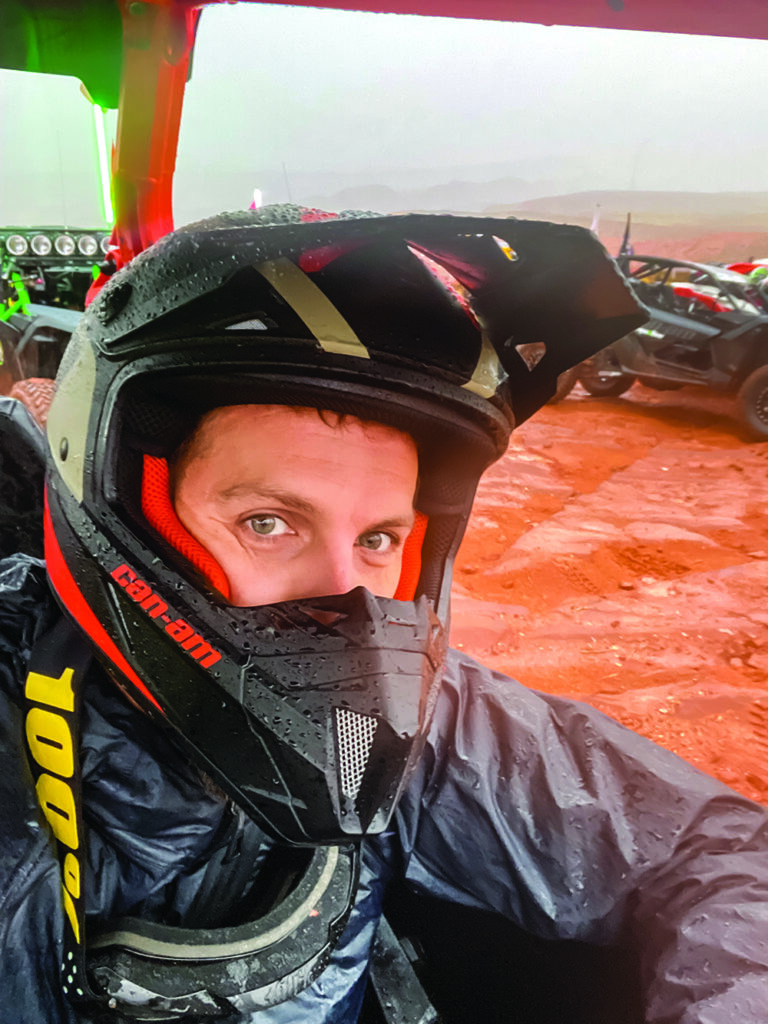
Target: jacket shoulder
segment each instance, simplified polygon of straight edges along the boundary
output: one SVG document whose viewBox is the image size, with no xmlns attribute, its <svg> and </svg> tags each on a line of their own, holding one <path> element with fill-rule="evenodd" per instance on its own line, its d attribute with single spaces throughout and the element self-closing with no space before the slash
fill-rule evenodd
<svg viewBox="0 0 768 1024">
<path fill-rule="evenodd" d="M 0 687 L 13 701 L 18 703 L 32 647 L 37 640 L 51 625 L 59 613 L 47 582 L 44 563 L 39 559 L 19 553 L 0 560 Z"/>
<path fill-rule="evenodd" d="M 43 553 L 43 506 L 45 459 L 45 441 L 43 432 L 28 409 L 21 401 L 5 396 L 0 396 L 0 558 L 19 551 L 41 557 Z"/>
</svg>

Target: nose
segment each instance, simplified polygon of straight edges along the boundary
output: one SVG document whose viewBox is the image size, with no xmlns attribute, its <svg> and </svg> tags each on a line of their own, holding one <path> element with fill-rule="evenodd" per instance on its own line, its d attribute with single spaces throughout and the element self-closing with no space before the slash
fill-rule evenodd
<svg viewBox="0 0 768 1024">
<path fill-rule="evenodd" d="M 320 543 L 313 559 L 311 579 L 307 579 L 303 596 L 314 597 L 344 594 L 358 586 L 363 584 L 363 574 L 356 563 L 354 543 L 342 538 L 332 538 Z"/>
<path fill-rule="evenodd" d="M 323 548 L 322 557 L 318 559 L 315 596 L 319 597 L 325 594 L 345 594 L 361 584 L 361 574 L 355 563 L 353 547 L 340 544 L 329 544 Z"/>
</svg>

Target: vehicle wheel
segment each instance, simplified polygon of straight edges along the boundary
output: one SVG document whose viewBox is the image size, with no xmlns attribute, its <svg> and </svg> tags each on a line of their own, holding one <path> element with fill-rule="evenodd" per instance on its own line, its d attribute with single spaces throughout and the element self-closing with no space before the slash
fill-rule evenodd
<svg viewBox="0 0 768 1024">
<path fill-rule="evenodd" d="M 576 366 L 560 374 L 557 379 L 557 384 L 555 392 L 549 400 L 547 404 L 556 404 L 563 400 L 571 391 L 578 381 L 581 370 L 581 366 Z"/>
<path fill-rule="evenodd" d="M 738 399 L 739 409 L 742 421 L 751 435 L 757 440 L 768 441 L 768 365 L 764 365 L 752 372 L 743 383 L 738 393 Z"/>
<path fill-rule="evenodd" d="M 604 351 L 586 361 L 581 365 L 578 379 L 587 392 L 596 397 L 616 397 L 627 391 L 635 381 L 635 377 L 629 374 L 618 372 L 618 364 L 613 354 L 608 351 Z"/>
</svg>

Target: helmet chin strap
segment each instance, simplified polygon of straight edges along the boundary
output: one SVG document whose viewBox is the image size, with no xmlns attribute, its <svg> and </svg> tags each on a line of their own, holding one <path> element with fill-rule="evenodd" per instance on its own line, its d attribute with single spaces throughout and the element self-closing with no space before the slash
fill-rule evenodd
<svg viewBox="0 0 768 1024">
<path fill-rule="evenodd" d="M 61 973 L 62 988 L 70 1003 L 89 1006 L 96 1019 L 116 1022 L 213 1020 L 269 1007 L 292 997 L 310 984 L 324 968 L 346 922 L 356 893 L 360 850 L 354 845 L 290 849 L 274 847 L 257 879 L 258 897 L 265 889 L 270 898 L 253 900 L 253 920 L 242 923 L 243 908 L 253 899 L 249 891 L 235 903 L 240 923 L 216 928 L 179 928 L 132 918 L 113 921 L 102 931 L 87 935 L 86 909 L 87 837 L 82 811 L 82 779 L 79 761 L 79 723 L 85 677 L 91 662 L 91 650 L 82 633 L 64 616 L 33 648 L 25 687 L 27 749 L 41 809 L 54 834 L 61 871 L 64 914 Z"/>
<path fill-rule="evenodd" d="M 229 582 L 222 568 L 209 552 L 189 533 L 178 518 L 171 499 L 169 466 L 166 459 L 145 454 L 143 458 L 142 490 L 141 497 L 142 510 L 149 524 L 167 543 L 181 554 L 194 568 L 200 572 L 212 588 L 218 591 L 229 601 L 230 597 Z M 416 510 L 414 525 L 404 544 L 400 577 L 394 598 L 398 600 L 409 601 L 414 598 L 421 573 L 421 552 L 429 517 Z"/>
</svg>

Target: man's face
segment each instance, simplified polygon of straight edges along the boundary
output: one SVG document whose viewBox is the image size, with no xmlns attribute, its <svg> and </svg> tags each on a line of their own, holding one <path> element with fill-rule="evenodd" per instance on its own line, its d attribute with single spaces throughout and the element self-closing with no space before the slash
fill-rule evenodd
<svg viewBox="0 0 768 1024">
<path fill-rule="evenodd" d="M 254 606 L 294 599 L 341 594 L 362 585 L 378 596 L 393 597 L 400 575 L 403 544 L 414 523 L 413 505 L 418 473 L 417 447 L 408 435 L 383 425 L 363 423 L 350 416 L 339 422 L 335 414 L 278 406 L 244 405 L 218 408 L 205 416 L 176 464 L 172 501 L 181 523 L 216 559 L 229 580 L 233 605 Z"/>
</svg>

